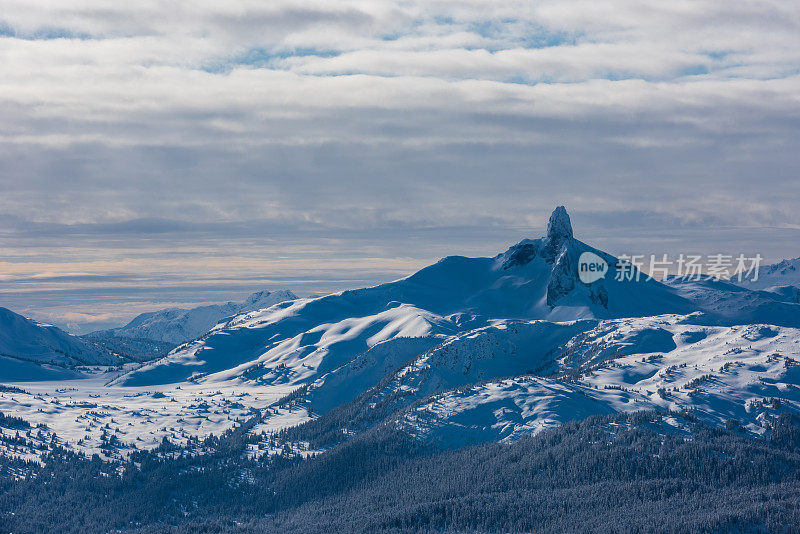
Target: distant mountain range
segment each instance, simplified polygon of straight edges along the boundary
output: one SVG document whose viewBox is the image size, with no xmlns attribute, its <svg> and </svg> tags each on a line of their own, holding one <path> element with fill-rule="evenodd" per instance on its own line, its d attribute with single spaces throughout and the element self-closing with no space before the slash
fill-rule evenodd
<svg viewBox="0 0 800 534">
<path fill-rule="evenodd" d="M 176 345 L 199 337 L 225 318 L 252 311 L 265 308 L 284 301 L 298 299 L 290 290 L 279 290 L 277 291 L 262 291 L 251 294 L 243 302 L 231 302 L 202 306 L 189 309 L 171 308 L 140 314 L 123 327 L 92 332 L 86 337 L 95 338 L 119 337 L 148 340 Z"/>
<path fill-rule="evenodd" d="M 775 264 L 763 266 L 759 269 L 759 274 L 758 279 L 754 281 L 748 278 L 742 281 L 740 285 L 753 289 L 763 289 L 776 290 L 780 291 L 780 288 L 789 286 L 800 287 L 800 257 L 788 260 L 785 259 Z"/>
<path fill-rule="evenodd" d="M 236 314 L 268 307 L 276 303 L 297 298 L 290 290 L 255 292 L 242 302 L 231 302 L 188 309 L 166 309 L 140 315 L 124 327 L 77 336 L 68 333 L 54 326 L 41 323 L 0 307 L 0 380 L 42 380 L 75 379 L 81 376 L 74 368 L 82 366 L 104 366 L 151 360 L 165 355 L 179 343 L 198 337 L 222 320 Z"/>
</svg>

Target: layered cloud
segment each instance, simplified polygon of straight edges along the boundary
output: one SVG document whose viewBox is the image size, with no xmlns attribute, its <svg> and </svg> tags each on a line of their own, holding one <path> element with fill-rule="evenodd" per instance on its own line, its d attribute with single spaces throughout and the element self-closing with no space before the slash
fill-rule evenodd
<svg viewBox="0 0 800 534">
<path fill-rule="evenodd" d="M 0 19 L 0 239 L 7 262 L 2 296 L 13 305 L 36 301 L 35 289 L 46 291 L 48 304 L 69 307 L 110 287 L 154 292 L 165 284 L 192 286 L 182 294 L 187 302 L 204 287 L 243 291 L 287 279 L 315 291 L 344 287 L 369 278 L 365 261 L 379 272 L 372 280 L 397 276 L 444 253 L 491 253 L 507 242 L 539 231 L 552 205 L 565 203 L 584 229 L 581 237 L 598 240 L 614 252 L 706 247 L 737 252 L 762 247 L 767 258 L 796 255 L 800 156 L 800 10 L 795 2 L 644 2 L 322 1 L 138 2 L 5 0 Z M 235 286 L 220 265 L 207 275 L 202 266 L 218 254 L 236 258 L 236 276 L 253 284 Z M 120 263 L 108 272 L 90 267 L 97 260 Z M 58 276 L 112 276 L 102 282 Z M 97 315 L 107 318 L 117 300 Z M 168 301 L 181 301 L 178 289 Z"/>
</svg>

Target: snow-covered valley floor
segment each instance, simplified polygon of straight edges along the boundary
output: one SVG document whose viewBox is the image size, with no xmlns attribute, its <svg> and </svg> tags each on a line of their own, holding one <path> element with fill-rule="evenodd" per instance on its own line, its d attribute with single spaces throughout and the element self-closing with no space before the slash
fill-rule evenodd
<svg viewBox="0 0 800 534">
<path fill-rule="evenodd" d="M 190 438 L 202 439 L 212 434 L 218 435 L 251 418 L 258 412 L 292 391 L 292 386 L 235 385 L 230 383 L 212 384 L 196 384 L 188 383 L 142 387 L 126 387 L 105 385 L 117 375 L 109 372 L 101 372 L 89 378 L 70 381 L 14 383 L 4 382 L 8 390 L 0 390 L 0 412 L 23 419 L 33 426 L 31 435 L 36 436 L 40 430 L 49 442 L 54 434 L 59 444 L 87 454 L 98 454 L 105 458 L 122 458 L 134 449 L 151 449 L 158 446 L 166 437 L 172 444 L 186 444 Z M 299 410 L 272 410 L 273 417 L 259 424 L 259 431 L 270 432 L 308 420 L 307 412 Z M 6 428 L 5 433 L 14 433 Z"/>
</svg>

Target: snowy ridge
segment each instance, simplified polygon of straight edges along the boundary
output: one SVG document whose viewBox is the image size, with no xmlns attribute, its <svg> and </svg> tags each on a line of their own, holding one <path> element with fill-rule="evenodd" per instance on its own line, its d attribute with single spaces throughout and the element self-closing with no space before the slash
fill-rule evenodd
<svg viewBox="0 0 800 534">
<path fill-rule="evenodd" d="M 219 325 L 202 339 L 178 348 L 168 356 L 133 372 L 118 380 L 121 385 L 145 385 L 180 382 L 186 380 L 209 382 L 237 379 L 259 384 L 301 384 L 347 363 L 356 355 L 367 352 L 379 345 L 398 339 L 428 338 L 434 340 L 457 331 L 456 326 L 442 316 L 408 305 L 394 306 L 371 315 L 341 318 L 317 319 L 312 315 L 316 308 L 329 309 L 322 299 L 303 299 L 278 305 L 263 311 L 240 316 L 228 323 Z M 399 360 L 404 361 L 416 353 L 417 347 L 411 343 L 408 350 L 402 351 Z"/>
<path fill-rule="evenodd" d="M 800 287 L 800 257 L 792 259 L 785 259 L 775 264 L 770 265 L 766 265 L 760 268 L 759 273 L 758 280 L 754 281 L 747 279 L 743 280 L 740 285 L 753 289 L 766 289 L 778 286 L 790 286 Z"/>
<path fill-rule="evenodd" d="M 453 446 L 492 440 L 514 439 L 558 423 L 590 415 L 656 409 L 690 412 L 704 422 L 720 426 L 732 419 L 754 433 L 763 433 L 766 420 L 785 412 L 800 414 L 800 330 L 766 325 L 745 325 L 729 327 L 708 327 L 685 324 L 686 316 L 664 316 L 650 318 L 607 321 L 566 343 L 558 360 L 560 370 L 547 378 L 528 376 L 488 382 L 438 394 L 421 404 L 405 411 L 397 424 L 419 438 L 439 440 Z"/>
<path fill-rule="evenodd" d="M 202 306 L 190 309 L 170 308 L 141 314 L 123 327 L 95 332 L 89 335 L 93 337 L 121 337 L 150 340 L 178 344 L 194 339 L 203 334 L 225 318 L 268 307 L 284 301 L 297 299 L 298 297 L 288 290 L 262 291 L 251 294 L 242 302 L 228 302 L 223 304 Z"/>
<path fill-rule="evenodd" d="M 500 321 L 489 326 L 467 331 L 452 337 L 419 355 L 389 375 L 391 379 L 378 388 L 371 391 L 369 402 L 377 404 L 386 398 L 392 398 L 395 407 L 408 404 L 438 392 L 493 378 L 508 377 L 539 372 L 553 366 L 556 350 L 578 333 L 589 329 L 596 325 L 597 321 L 586 320 L 567 323 L 553 323 L 542 321 Z M 341 389 L 346 390 L 353 396 L 366 390 L 362 381 L 346 381 L 340 378 L 331 384 L 329 374 L 310 385 L 307 396 L 315 411 L 321 413 L 341 403 Z"/>
<path fill-rule="evenodd" d="M 705 313 L 703 318 L 697 317 L 695 321 L 721 325 L 759 323 L 767 323 L 783 326 L 800 327 L 800 289 L 790 286 L 775 287 L 768 290 L 752 290 L 736 285 L 729 281 L 706 278 L 695 280 L 672 277 L 667 279 L 665 283 L 676 290 L 679 295 L 693 302 L 698 309 Z"/>
<path fill-rule="evenodd" d="M 65 332 L 54 326 L 41 324 L 4 308 L 0 308 L 0 376 L 3 380 L 62 379 L 79 377 L 79 373 L 68 369 L 82 365 L 111 365 L 123 362 L 123 358 L 111 351 Z"/>
</svg>

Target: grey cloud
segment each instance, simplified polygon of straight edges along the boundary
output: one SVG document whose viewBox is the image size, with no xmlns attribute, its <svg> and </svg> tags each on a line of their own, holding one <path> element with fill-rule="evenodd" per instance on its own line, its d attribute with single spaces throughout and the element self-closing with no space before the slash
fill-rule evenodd
<svg viewBox="0 0 800 534">
<path fill-rule="evenodd" d="M 618 254 L 706 250 L 761 253 L 770 258 L 798 255 L 800 184 L 800 130 L 798 21 L 787 1 L 764 6 L 694 4 L 690 6 L 543 2 L 528 10 L 529 2 L 379 2 L 336 5 L 278 2 L 257 6 L 197 2 L 190 13 L 177 2 L 153 18 L 154 4 L 126 4 L 100 9 L 89 0 L 57 6 L 64 37 L 89 35 L 94 39 L 22 40 L 8 35 L 34 36 L 51 21 L 28 2 L 13 0 L 3 12 L 10 30 L 1 37 L 4 89 L 0 97 L 0 242 L 3 249 L 0 300 L 21 309 L 57 318 L 73 308 L 123 319 L 152 305 L 232 299 L 252 290 L 287 286 L 299 293 L 328 291 L 394 279 L 446 254 L 494 255 L 523 237 L 539 236 L 552 206 L 566 203 L 579 238 Z M 240 58 L 255 47 L 278 58 L 251 66 L 244 60 L 211 73 L 201 69 Z"/>
</svg>

